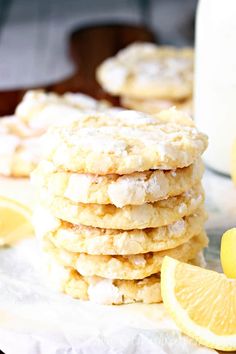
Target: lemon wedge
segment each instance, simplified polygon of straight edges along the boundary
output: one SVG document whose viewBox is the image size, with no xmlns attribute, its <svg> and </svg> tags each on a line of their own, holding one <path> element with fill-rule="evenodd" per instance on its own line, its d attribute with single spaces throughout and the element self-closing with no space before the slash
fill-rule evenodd
<svg viewBox="0 0 236 354">
<path fill-rule="evenodd" d="M 227 351 L 236 350 L 236 280 L 227 278 L 224 274 L 219 273 L 188 264 L 183 263 L 169 257 L 165 257 L 162 265 L 161 274 L 161 291 L 164 304 L 167 310 L 182 332 L 188 335 L 201 344 L 215 349 Z"/>
<path fill-rule="evenodd" d="M 0 246 L 6 245 L 13 244 L 22 239 L 34 235 L 33 227 L 31 223 L 31 211 L 26 207 L 17 201 L 0 196 Z"/>
<path fill-rule="evenodd" d="M 232 278 L 236 278 L 236 228 L 232 228 L 224 233 L 221 240 L 221 264 L 224 272 L 227 277 Z"/>
</svg>

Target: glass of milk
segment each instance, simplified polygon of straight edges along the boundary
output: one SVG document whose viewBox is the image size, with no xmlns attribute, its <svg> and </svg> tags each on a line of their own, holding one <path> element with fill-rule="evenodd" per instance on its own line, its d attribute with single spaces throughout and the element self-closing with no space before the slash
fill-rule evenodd
<svg viewBox="0 0 236 354">
<path fill-rule="evenodd" d="M 198 128 L 204 132 L 209 136 L 209 145 L 208 149 L 204 155 L 204 159 L 207 165 L 217 171 L 226 174 L 230 174 L 230 165 L 233 141 L 236 139 L 236 0 L 200 0 L 198 6 L 196 28 L 195 90 L 195 118 Z"/>
</svg>

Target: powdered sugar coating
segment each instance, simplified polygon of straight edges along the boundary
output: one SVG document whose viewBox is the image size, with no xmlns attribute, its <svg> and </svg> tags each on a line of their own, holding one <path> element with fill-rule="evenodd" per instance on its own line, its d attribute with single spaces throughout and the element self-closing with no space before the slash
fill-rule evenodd
<svg viewBox="0 0 236 354">
<path fill-rule="evenodd" d="M 110 279 L 100 279 L 102 280 L 93 283 L 89 285 L 88 289 L 88 293 L 89 299 L 93 302 L 103 304 L 111 303 L 118 304 L 122 302 L 122 294 L 119 290 L 119 288 L 114 285 L 112 280 Z"/>
<path fill-rule="evenodd" d="M 154 125 L 141 123 L 137 120 L 136 126 L 128 123 L 124 124 L 124 119 L 116 118 L 107 116 L 108 123 L 102 126 L 99 116 L 92 116 L 93 122 L 93 126 L 89 125 L 81 126 L 81 122 L 75 122 L 65 127 L 51 129 L 45 137 L 45 156 L 50 161 L 59 169 L 68 171 L 103 175 L 112 173 L 121 174 L 125 174 L 152 169 L 174 169 L 188 166 L 196 160 L 203 152 L 207 146 L 207 139 L 205 135 L 197 131 L 195 127 L 189 124 L 190 117 L 188 121 L 183 113 L 183 124 L 179 118 L 180 113 L 174 110 L 169 110 L 155 117 L 146 115 L 146 120 L 155 120 Z M 136 112 L 137 116 L 141 115 L 142 121 L 144 121 L 143 114 Z M 123 118 L 126 112 L 122 112 Z M 175 122 L 174 118 L 175 114 L 177 118 Z M 126 114 L 131 114 L 128 110 Z"/>
</svg>

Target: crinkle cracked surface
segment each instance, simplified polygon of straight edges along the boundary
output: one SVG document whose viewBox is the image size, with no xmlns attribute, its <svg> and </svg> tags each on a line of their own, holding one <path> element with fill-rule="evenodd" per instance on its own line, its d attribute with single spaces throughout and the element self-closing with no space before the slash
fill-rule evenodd
<svg viewBox="0 0 236 354">
<path fill-rule="evenodd" d="M 170 224 L 187 215 L 191 214 L 202 205 L 204 199 L 203 192 L 201 185 L 196 185 L 191 189 L 178 196 L 169 198 L 164 200 L 153 203 L 148 203 L 136 206 L 130 205 L 118 208 L 110 204 L 106 205 L 75 203 L 63 197 L 54 197 L 48 194 L 46 190 L 42 190 L 40 197 L 42 204 L 50 210 L 53 215 L 62 220 L 75 224 L 79 224 L 101 228 L 120 229 L 124 230 L 141 229 L 153 227 L 158 227 Z"/>
<path fill-rule="evenodd" d="M 53 260 L 54 261 L 49 262 L 49 274 L 50 280 L 56 289 L 65 293 L 75 298 L 83 300 L 89 300 L 93 302 L 106 305 L 119 304 L 124 304 L 136 302 L 153 303 L 158 303 L 162 301 L 160 287 L 160 274 L 158 273 L 140 280 L 130 280 L 108 279 L 95 276 L 89 277 L 85 277 L 79 274 L 78 272 L 71 268 L 62 266 Z M 196 260 L 190 261 L 197 265 L 202 266 L 202 261 L 203 257 L 200 253 Z"/>
<path fill-rule="evenodd" d="M 33 184 L 39 188 L 45 187 L 50 195 L 57 196 L 61 196 L 67 198 L 72 201 L 78 203 L 112 204 L 118 207 L 122 207 L 126 205 L 141 205 L 145 203 L 153 202 L 178 195 L 189 189 L 202 179 L 204 168 L 202 160 L 198 160 L 194 163 L 186 168 L 166 171 L 157 170 L 153 171 L 138 172 L 121 176 L 116 174 L 100 176 L 92 174 L 83 174 L 67 172 L 58 172 L 55 168 L 53 164 L 47 161 L 42 161 L 38 167 L 31 175 Z"/>
<path fill-rule="evenodd" d="M 125 231 L 121 230 L 105 229 L 96 228 L 80 225 L 74 225 L 60 220 L 52 216 L 49 211 L 40 208 L 35 213 L 34 217 L 36 234 L 39 239 L 47 239 L 54 244 L 57 248 L 61 248 L 71 252 L 85 253 L 95 255 L 123 255 L 138 254 L 150 252 L 156 252 L 168 249 L 174 248 L 186 242 L 195 235 L 199 234 L 203 228 L 203 225 L 206 219 L 206 213 L 202 208 L 197 210 L 192 215 L 184 217 L 173 223 L 164 227 Z"/>
<path fill-rule="evenodd" d="M 158 252 L 153 252 L 136 255 L 122 256 L 100 255 L 90 255 L 83 253 L 73 253 L 57 248 L 51 244 L 48 240 L 44 239 L 44 251 L 49 253 L 58 262 L 63 266 L 70 267 L 78 271 L 82 276 L 94 276 L 94 275 L 110 279 L 125 279 L 127 280 L 142 279 L 156 273 L 160 272 L 162 262 L 164 257 L 167 256 L 172 257 L 184 262 L 188 261 L 196 257 L 196 256 L 208 243 L 208 239 L 204 231 L 198 235 L 193 237 L 185 243 L 175 248 Z"/>
<path fill-rule="evenodd" d="M 192 97 L 187 98 L 182 100 L 160 99 L 155 98 L 151 99 L 136 99 L 132 97 L 125 96 L 121 96 L 121 103 L 123 107 L 134 110 L 145 112 L 151 114 L 155 114 L 160 112 L 160 111 L 168 109 L 174 106 L 175 107 L 179 110 L 183 111 L 192 116 L 193 114 L 193 104 Z"/>
<path fill-rule="evenodd" d="M 140 112 L 130 111 L 123 111 L 115 115 L 110 116 L 107 113 L 107 122 L 106 126 L 101 126 L 101 121 L 99 115 L 93 117 L 93 125 L 88 124 L 82 125 L 81 121 L 71 123 L 62 128 L 58 127 L 53 128 L 45 135 L 45 158 L 53 163 L 57 169 L 68 171 L 83 173 L 89 173 L 102 175 L 115 173 L 116 174 L 126 174 L 154 169 L 174 169 L 188 166 L 198 159 L 207 147 L 207 137 L 198 131 L 190 118 L 183 113 L 179 112 L 174 109 L 170 109 L 155 116 L 151 116 Z M 125 117 L 133 117 L 126 123 L 124 123 Z"/>
<path fill-rule="evenodd" d="M 106 59 L 97 69 L 97 78 L 101 86 L 108 92 L 114 95 L 125 95 L 130 97 L 149 98 L 153 97 L 164 98 L 175 98 L 175 99 L 188 97 L 192 95 L 193 87 L 193 51 L 190 47 L 181 49 L 173 47 L 158 46 L 150 43 L 135 43 L 122 50 L 114 57 Z"/>
<path fill-rule="evenodd" d="M 141 280 L 130 280 L 108 279 L 95 276 L 87 277 L 83 276 L 73 269 L 69 267 L 65 267 L 61 265 L 53 259 L 48 262 L 48 271 L 50 283 L 59 291 L 63 292 L 73 297 L 82 300 L 89 300 L 93 302 L 106 305 L 119 304 L 124 304 L 136 302 L 153 303 L 157 303 L 162 302 L 160 286 L 160 275 L 156 274 Z"/>
</svg>

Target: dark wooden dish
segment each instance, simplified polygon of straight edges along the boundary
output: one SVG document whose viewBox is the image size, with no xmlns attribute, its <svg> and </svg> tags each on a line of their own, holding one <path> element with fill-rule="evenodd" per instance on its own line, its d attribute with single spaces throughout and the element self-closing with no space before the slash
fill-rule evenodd
<svg viewBox="0 0 236 354">
<path fill-rule="evenodd" d="M 27 89 L 38 88 L 42 88 L 48 91 L 53 91 L 61 94 L 68 91 L 75 92 L 82 92 L 90 95 L 98 99 L 105 98 L 114 104 L 119 104 L 118 98 L 111 97 L 101 89 L 95 79 L 95 72 L 96 68 L 104 59 L 117 53 L 117 51 L 135 41 L 143 41 L 156 42 L 154 35 L 150 30 L 143 26 L 127 24 L 106 24 L 104 25 L 95 25 L 78 28 L 71 33 L 68 39 L 68 52 L 70 58 L 74 64 L 75 68 L 74 74 L 61 82 L 56 82 L 43 87 L 30 87 L 26 89 L 22 89 L 6 91 L 0 91 L 0 116 L 12 114 L 16 106 L 21 100 Z"/>
</svg>

